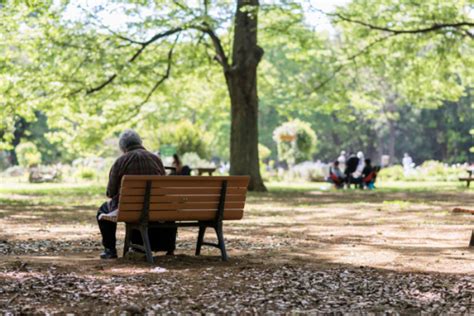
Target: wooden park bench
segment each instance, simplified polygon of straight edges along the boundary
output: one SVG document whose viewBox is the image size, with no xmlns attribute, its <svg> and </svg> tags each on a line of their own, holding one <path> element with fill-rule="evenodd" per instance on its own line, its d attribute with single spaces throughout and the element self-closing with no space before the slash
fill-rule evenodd
<svg viewBox="0 0 474 316">
<path fill-rule="evenodd" d="M 474 181 L 474 178 L 472 174 L 473 174 L 473 169 L 468 169 L 467 172 L 468 172 L 468 176 L 466 177 L 461 177 L 460 176 L 459 181 L 466 181 L 467 187 L 468 189 L 470 186 L 470 182 L 473 181 Z"/>
<path fill-rule="evenodd" d="M 453 209 L 453 213 L 463 213 L 470 214 L 474 215 L 474 210 L 470 209 L 460 208 L 462 207 L 457 207 Z M 471 238 L 470 240 L 469 247 L 474 247 L 474 229 L 471 234 Z"/>
<path fill-rule="evenodd" d="M 123 255 L 125 256 L 131 247 L 145 251 L 148 263 L 154 263 L 148 235 L 148 229 L 158 227 L 184 227 L 197 226 L 199 230 L 195 254 L 200 255 L 201 246 L 204 245 L 216 247 L 220 249 L 223 262 L 228 259 L 223 236 L 223 220 L 240 220 L 243 216 L 249 176 L 224 176 L 218 177 L 196 176 L 191 177 L 179 176 L 169 176 L 125 175 L 122 179 L 118 211 L 118 215 L 114 218 L 105 218 L 103 219 L 126 223 L 126 232 Z M 217 236 L 218 244 L 204 242 L 205 231 L 208 227 L 213 228 Z M 130 240 L 131 232 L 135 229 L 140 231 L 144 245 L 131 244 Z"/>
</svg>

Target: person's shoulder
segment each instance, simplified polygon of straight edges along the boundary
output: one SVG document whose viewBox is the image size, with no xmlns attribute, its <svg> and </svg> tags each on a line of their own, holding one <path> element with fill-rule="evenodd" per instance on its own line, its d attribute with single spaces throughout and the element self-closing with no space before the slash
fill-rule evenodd
<svg viewBox="0 0 474 316">
<path fill-rule="evenodd" d="M 147 156 L 154 160 L 159 162 L 162 163 L 162 161 L 160 157 L 152 152 L 145 149 L 141 150 L 141 152 L 142 154 Z"/>
<path fill-rule="evenodd" d="M 127 155 L 127 153 L 123 153 L 125 154 L 122 154 L 118 157 L 117 158 L 114 163 L 114 165 L 120 164 L 122 161 L 126 159 Z"/>
</svg>

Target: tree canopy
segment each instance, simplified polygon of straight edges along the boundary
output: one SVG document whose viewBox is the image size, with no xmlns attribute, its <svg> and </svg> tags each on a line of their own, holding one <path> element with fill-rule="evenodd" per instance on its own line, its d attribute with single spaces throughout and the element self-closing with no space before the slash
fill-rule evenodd
<svg viewBox="0 0 474 316">
<path fill-rule="evenodd" d="M 143 130 L 158 129 L 165 124 L 187 120 L 211 134 L 211 155 L 229 159 L 232 114 L 227 74 L 233 64 L 236 1 L 103 1 L 94 5 L 73 1 L 3 2 L 0 8 L 1 57 L 0 80 L 0 128 L 3 148 L 10 149 L 19 143 L 16 133 L 20 119 L 28 122 L 38 120 L 38 113 L 46 117 L 48 130 L 42 134 L 48 143 L 63 147 L 71 155 L 95 152 L 105 139 L 112 137 L 126 126 Z M 339 149 L 360 148 L 374 155 L 389 152 L 392 156 L 424 147 L 418 159 L 435 158 L 457 161 L 469 160 L 467 149 L 473 144 L 469 132 L 473 123 L 471 90 L 473 85 L 473 1 L 354 0 L 332 12 L 324 12 L 334 24 L 334 32 L 321 32 L 306 14 L 313 2 L 296 1 L 259 2 L 239 9 L 249 17 L 258 16 L 258 45 L 264 53 L 258 68 L 258 141 L 272 150 L 272 158 L 276 158 L 276 145 L 272 139 L 273 130 L 285 121 L 299 119 L 310 123 L 319 140 L 314 156 L 323 159 L 333 159 Z M 437 126 L 437 142 L 427 142 L 432 127 Z M 400 140 L 414 133 L 420 136 L 410 141 Z M 123 20 L 119 24 L 110 17 Z"/>
</svg>

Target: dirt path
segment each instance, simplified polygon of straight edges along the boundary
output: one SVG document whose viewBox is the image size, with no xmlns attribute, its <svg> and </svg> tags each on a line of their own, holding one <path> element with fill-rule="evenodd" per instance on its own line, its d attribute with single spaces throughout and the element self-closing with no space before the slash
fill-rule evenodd
<svg viewBox="0 0 474 316">
<path fill-rule="evenodd" d="M 228 263 L 219 262 L 216 249 L 205 249 L 200 257 L 193 256 L 197 232 L 192 229 L 180 229 L 176 257 L 167 257 L 157 254 L 157 266 L 150 267 L 145 262 L 120 259 L 107 262 L 100 261 L 97 256 L 101 248 L 93 214 L 102 197 L 76 197 L 60 205 L 54 200 L 42 200 L 31 195 L 0 195 L 7 202 L 0 204 L 0 312 L 88 312 L 128 311 L 132 313 L 175 311 L 187 312 L 208 311 L 264 312 L 314 311 L 327 312 L 370 311 L 457 312 L 474 311 L 474 249 L 466 247 L 474 225 L 474 216 L 467 214 L 452 214 L 452 207 L 474 205 L 473 192 L 464 190 L 443 193 L 413 192 L 409 193 L 389 192 L 284 192 L 252 195 L 248 198 L 245 220 L 225 223 L 225 236 L 231 259 Z M 119 241 L 123 239 L 123 227 L 119 227 Z"/>
</svg>

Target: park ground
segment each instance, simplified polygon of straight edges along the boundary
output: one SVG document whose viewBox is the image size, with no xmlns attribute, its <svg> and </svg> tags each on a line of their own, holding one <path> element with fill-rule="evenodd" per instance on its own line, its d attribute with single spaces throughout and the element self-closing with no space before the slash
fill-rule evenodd
<svg viewBox="0 0 474 316">
<path fill-rule="evenodd" d="M 474 215 L 451 213 L 454 207 L 474 208 L 474 192 L 457 183 L 379 183 L 379 189 L 373 192 L 356 190 L 334 191 L 324 183 L 298 184 L 270 183 L 269 193 L 249 193 L 243 220 L 225 222 L 224 232 L 230 257 L 229 262 L 220 262 L 217 249 L 205 249 L 200 257 L 193 256 L 197 231 L 193 229 L 179 229 L 176 256 L 171 257 L 157 252 L 154 267 L 139 259 L 123 259 L 103 261 L 97 258 L 101 250 L 100 237 L 94 216 L 98 206 L 104 199 L 104 186 L 90 183 L 33 185 L 4 180 L 0 185 L 0 313 L 75 313 L 79 314 L 110 313 L 148 314 L 168 312 L 194 313 L 205 312 L 261 313 L 265 312 L 288 313 L 302 312 L 315 313 L 337 312 L 363 313 L 474 313 L 474 248 L 467 247 L 474 224 Z M 124 228 L 119 224 L 118 238 L 121 251 Z"/>
</svg>

